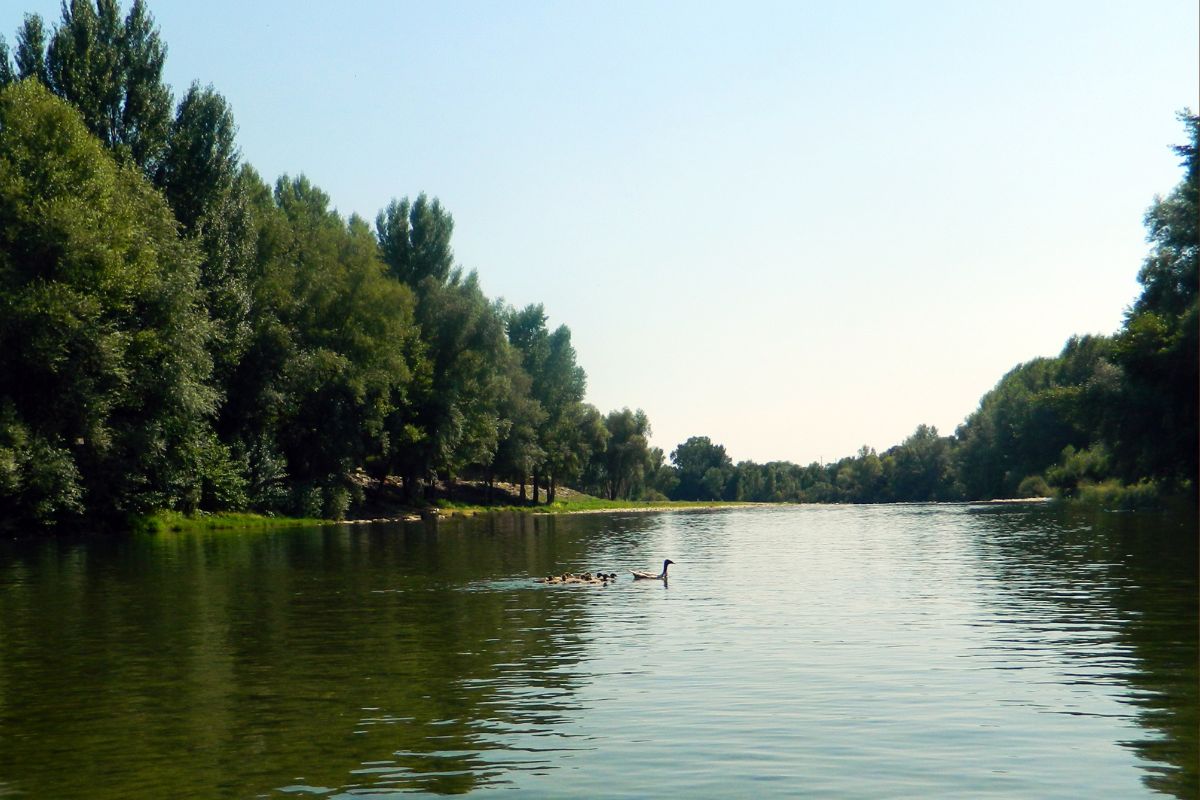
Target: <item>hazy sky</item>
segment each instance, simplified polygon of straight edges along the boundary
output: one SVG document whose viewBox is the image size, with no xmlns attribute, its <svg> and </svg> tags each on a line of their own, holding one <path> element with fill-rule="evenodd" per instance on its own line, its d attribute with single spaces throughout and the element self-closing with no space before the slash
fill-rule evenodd
<svg viewBox="0 0 1200 800">
<path fill-rule="evenodd" d="M 456 219 L 455 253 L 462 266 L 478 271 L 486 291 L 515 305 L 542 302 L 553 325 L 567 323 L 589 380 L 588 399 L 603 411 L 624 406 L 644 408 L 665 451 L 692 435 L 709 435 L 738 460 L 834 460 L 866 444 L 883 451 L 926 422 L 949 434 L 1008 369 L 1035 356 L 1055 354 L 1072 333 L 1113 333 L 1138 289 L 1136 274 L 1146 250 L 1141 217 L 1155 194 L 1168 192 L 1182 175 L 1170 146 L 1184 137 L 1175 112 L 1198 105 L 1198 4 L 1193 0 L 1130 2 L 872 2 L 833 3 L 472 2 L 448 3 L 149 0 L 169 50 L 166 76 L 179 96 L 192 80 L 213 84 L 235 109 L 243 158 L 267 178 L 304 173 L 331 196 L 338 210 L 371 218 L 392 198 L 426 192 L 440 198 Z M 25 10 L 57 21 L 59 0 L 4 0 L 0 27 L 10 42 Z"/>
</svg>

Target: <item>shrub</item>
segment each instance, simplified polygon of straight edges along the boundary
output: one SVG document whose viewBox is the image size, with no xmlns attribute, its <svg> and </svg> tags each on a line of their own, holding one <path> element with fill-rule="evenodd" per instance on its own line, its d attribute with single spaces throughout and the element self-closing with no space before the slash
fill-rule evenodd
<svg viewBox="0 0 1200 800">
<path fill-rule="evenodd" d="M 1054 492 L 1041 475 L 1031 475 L 1024 478 L 1020 483 L 1017 490 L 1017 496 L 1021 498 L 1050 497 Z"/>
<path fill-rule="evenodd" d="M 1079 502 L 1104 509 L 1126 511 L 1151 509 L 1161 507 L 1163 500 L 1162 493 L 1157 483 L 1147 480 L 1143 480 L 1131 485 L 1124 485 L 1115 479 L 1095 484 L 1081 484 L 1078 493 Z"/>
</svg>

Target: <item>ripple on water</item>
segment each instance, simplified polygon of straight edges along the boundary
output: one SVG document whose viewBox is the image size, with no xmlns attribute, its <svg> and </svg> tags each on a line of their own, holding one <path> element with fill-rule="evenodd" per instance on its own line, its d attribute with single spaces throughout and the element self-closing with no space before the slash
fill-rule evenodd
<svg viewBox="0 0 1200 800">
<path fill-rule="evenodd" d="M 0 558 L 0 795 L 117 797 L 322 796 L 357 798 L 510 789 L 523 796 L 644 797 L 648 786 L 683 797 L 905 796 L 1194 796 L 1197 777 L 1197 636 L 1195 527 L 1158 524 L 1147 516 L 1082 516 L 1059 508 L 941 506 L 772 508 L 712 513 L 622 516 L 321 530 L 139 542 L 124 561 L 87 549 Z M 540 585 L 536 576 L 599 568 L 621 576 L 608 587 Z M 674 562 L 670 583 L 632 581 L 629 570 L 654 568 L 669 556 Z"/>
</svg>

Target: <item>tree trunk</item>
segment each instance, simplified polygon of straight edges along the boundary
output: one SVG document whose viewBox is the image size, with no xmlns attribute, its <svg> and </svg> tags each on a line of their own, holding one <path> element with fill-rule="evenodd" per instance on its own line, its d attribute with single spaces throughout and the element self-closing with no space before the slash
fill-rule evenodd
<svg viewBox="0 0 1200 800">
<path fill-rule="evenodd" d="M 538 505 L 540 500 L 540 480 L 541 476 L 539 472 L 535 471 L 532 477 L 532 491 L 533 505 Z"/>
<path fill-rule="evenodd" d="M 527 502 L 526 484 L 527 476 L 523 471 L 520 480 L 520 500 L 523 505 Z"/>
<path fill-rule="evenodd" d="M 547 504 L 554 504 L 556 497 L 556 489 L 557 485 L 556 480 L 556 475 L 552 472 L 549 477 L 547 500 Z"/>
</svg>

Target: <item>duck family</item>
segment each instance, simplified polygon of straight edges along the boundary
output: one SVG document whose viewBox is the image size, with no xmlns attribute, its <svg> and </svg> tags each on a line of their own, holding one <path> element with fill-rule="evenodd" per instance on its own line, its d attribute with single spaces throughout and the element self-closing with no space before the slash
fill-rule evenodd
<svg viewBox="0 0 1200 800">
<path fill-rule="evenodd" d="M 606 585 L 610 582 L 615 582 L 617 574 L 599 572 L 595 573 L 587 572 L 578 575 L 570 572 L 559 575 L 549 575 L 536 581 L 540 583 L 551 584 L 575 584 Z"/>
<path fill-rule="evenodd" d="M 579 574 L 568 572 L 557 575 L 549 575 L 534 580 L 539 583 L 554 585 L 578 584 L 606 586 L 610 583 L 616 583 L 617 573 L 595 572 L 587 572 Z M 664 559 L 661 573 L 656 575 L 649 572 L 633 570 L 631 573 L 635 580 L 660 580 L 666 582 L 669 565 L 676 563 L 669 559 Z"/>
</svg>

